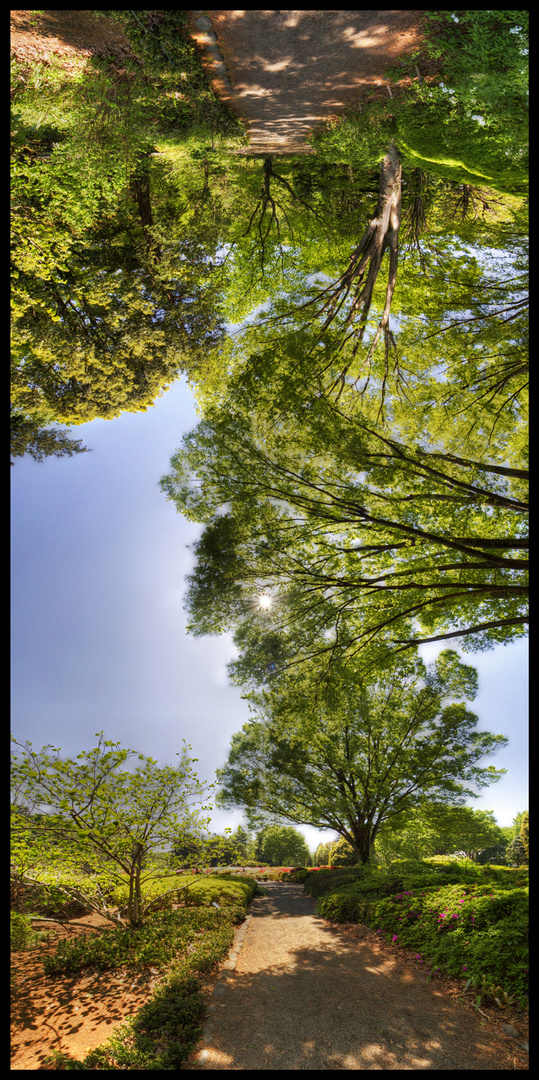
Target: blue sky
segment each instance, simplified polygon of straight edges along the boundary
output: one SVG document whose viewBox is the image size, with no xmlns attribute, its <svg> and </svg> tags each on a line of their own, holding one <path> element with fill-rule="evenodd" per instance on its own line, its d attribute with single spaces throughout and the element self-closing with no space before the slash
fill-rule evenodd
<svg viewBox="0 0 539 1080">
<path fill-rule="evenodd" d="M 231 637 L 194 638 L 185 634 L 184 589 L 194 559 L 186 547 L 199 535 L 200 527 L 184 520 L 159 491 L 159 482 L 183 436 L 198 420 L 186 382 L 179 380 L 146 413 L 126 414 L 112 421 L 97 420 L 72 430 L 93 452 L 68 459 L 16 459 L 12 474 L 12 731 L 20 740 L 30 739 L 36 748 L 51 742 L 69 756 L 94 745 L 96 731 L 165 763 L 172 763 L 184 740 L 191 745 L 200 778 L 213 782 L 215 769 L 225 763 L 231 737 L 250 716 L 240 689 L 227 683 L 226 664 L 233 654 Z M 516 813 L 527 808 L 527 640 L 521 641 L 486 653 L 463 656 L 479 670 L 479 696 L 470 707 L 480 716 L 479 728 L 510 737 L 508 748 L 487 761 L 509 772 L 472 805 L 493 810 L 500 826 L 510 825 Z M 211 826 L 216 832 L 241 823 L 242 813 L 214 812 Z M 334 834 L 301 827 L 310 847 Z M 429 661 L 443 645 L 422 646 L 423 657 Z"/>
</svg>

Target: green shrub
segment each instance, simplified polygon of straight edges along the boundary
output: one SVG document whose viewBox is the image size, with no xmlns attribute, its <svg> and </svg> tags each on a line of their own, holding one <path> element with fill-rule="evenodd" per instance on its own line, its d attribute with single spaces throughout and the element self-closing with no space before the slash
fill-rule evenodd
<svg viewBox="0 0 539 1080">
<path fill-rule="evenodd" d="M 148 913 L 170 910 L 178 901 L 191 907 L 208 907 L 213 901 L 223 905 L 238 905 L 244 909 L 255 894 L 257 886 L 256 880 L 248 875 L 234 874 L 226 871 L 221 873 L 215 873 L 204 875 L 185 874 L 179 875 L 174 874 L 153 883 L 148 888 Z M 115 901 L 120 907 L 127 903 L 128 892 L 127 885 L 116 890 Z"/>
<path fill-rule="evenodd" d="M 216 913 L 214 909 L 184 909 L 180 912 L 165 913 L 149 921 L 141 931 L 130 932 L 139 938 L 137 946 L 139 958 L 162 968 L 166 963 L 166 971 L 154 994 L 137 1015 L 118 1027 L 108 1041 L 79 1061 L 66 1054 L 55 1053 L 50 1060 L 55 1068 L 65 1070 L 174 1070 L 182 1067 L 196 1046 L 204 1013 L 204 1000 L 198 974 L 210 972 L 215 964 L 225 955 L 233 940 L 233 922 L 228 909 Z M 151 955 L 151 949 L 160 945 L 160 950 Z"/>
<path fill-rule="evenodd" d="M 316 131 L 312 137 L 312 143 L 315 149 L 317 158 L 321 161 L 334 164 L 342 162 L 359 165 L 366 169 L 376 169 L 387 151 L 388 145 L 395 133 L 395 121 L 387 107 L 375 103 L 358 115 L 351 113 L 343 119 L 329 121 L 324 127 Z"/>
<path fill-rule="evenodd" d="M 522 999 L 527 992 L 528 952 L 528 876 L 526 867 L 483 867 L 466 860 L 443 863 L 434 859 L 421 863 L 407 861 L 392 865 L 389 871 L 368 869 L 353 880 L 345 880 L 344 872 L 312 873 L 305 885 L 306 890 L 317 897 L 317 914 L 334 921 L 364 923 L 393 943 L 417 950 L 416 957 L 451 974 L 477 980 L 480 985 L 496 987 L 508 995 L 515 994 Z"/>
<path fill-rule="evenodd" d="M 175 976 L 158 988 L 152 999 L 145 1004 L 137 1015 L 118 1027 L 110 1039 L 102 1046 L 90 1052 L 83 1061 L 79 1061 L 66 1054 L 56 1052 L 48 1060 L 56 1069 L 77 1070 L 103 1069 L 107 1070 L 179 1070 L 195 1048 L 200 1031 L 204 1010 L 204 1001 L 199 980 L 193 975 Z"/>
<path fill-rule="evenodd" d="M 154 112 L 150 119 L 158 118 L 160 129 L 183 134 L 197 125 L 205 124 L 230 136 L 241 136 L 244 127 L 231 113 L 225 104 L 219 100 L 201 63 L 188 27 L 188 12 L 180 8 L 161 11 L 147 11 L 115 10 L 106 13 L 119 22 L 135 53 L 143 62 L 145 76 L 150 74 L 141 88 L 147 112 L 153 107 Z"/>
<path fill-rule="evenodd" d="M 36 936 L 29 917 L 18 912 L 10 911 L 10 946 L 12 951 L 18 951 L 23 950 L 34 943 Z"/>
<path fill-rule="evenodd" d="M 390 141 L 394 139 L 404 164 L 455 182 L 485 187 L 513 194 L 526 192 L 528 183 L 528 124 L 527 77 L 528 12 L 501 11 L 432 12 L 427 15 L 426 37 L 423 49 L 386 74 L 390 78 L 408 73 L 415 80 L 414 60 L 435 60 L 443 76 L 420 83 L 415 81 L 404 92 L 398 91 L 392 99 L 365 102 L 359 114 L 350 113 L 327 124 L 315 133 L 313 141 L 319 160 L 374 167 L 386 153 Z"/>
<path fill-rule="evenodd" d="M 88 935 L 73 941 L 60 941 L 54 954 L 43 958 L 45 972 L 50 975 L 76 972 L 88 968 L 108 970 L 122 966 L 140 967 L 149 965 L 162 967 L 191 945 L 202 932 L 213 931 L 216 924 L 217 914 L 214 909 L 195 908 L 172 912 L 164 912 L 149 916 L 141 929 L 120 928 L 106 929 L 98 935 Z"/>
<path fill-rule="evenodd" d="M 215 929 L 217 919 L 222 918 L 228 926 L 236 924 L 244 918 L 248 903 L 258 890 L 256 879 L 225 873 L 198 878 L 192 875 L 174 879 L 179 888 L 172 895 L 172 899 L 182 896 L 188 900 L 188 906 L 175 911 L 167 910 L 170 896 L 156 896 L 154 903 L 158 906 L 165 905 L 164 909 L 148 913 L 140 929 L 120 928 L 106 929 L 98 935 L 88 935 L 73 942 L 61 941 L 54 955 L 44 957 L 45 972 L 51 975 L 77 971 L 90 967 L 100 970 L 106 970 L 125 965 L 136 966 L 150 965 L 162 966 L 170 961 L 201 934 L 205 942 L 207 932 Z M 186 891 L 181 887 L 182 882 L 190 886 Z M 219 904 L 218 910 L 212 907 L 213 902 Z"/>
<path fill-rule="evenodd" d="M 71 900 L 67 898 L 65 893 L 53 884 L 45 883 L 29 883 L 22 880 L 17 876 L 13 876 L 11 880 L 11 909 L 24 914 L 29 912 L 51 918 L 68 919 L 89 913 L 89 909 L 77 900 Z"/>
<path fill-rule="evenodd" d="M 330 864 L 334 866 L 344 866 L 348 867 L 357 866 L 358 862 L 358 855 L 356 849 L 341 836 L 330 848 L 329 857 Z"/>
<path fill-rule="evenodd" d="M 371 881 L 376 871 L 366 867 L 339 868 L 323 869 L 310 872 L 304 884 L 305 890 L 312 896 L 316 898 L 342 888 L 347 885 L 359 881 Z"/>
</svg>

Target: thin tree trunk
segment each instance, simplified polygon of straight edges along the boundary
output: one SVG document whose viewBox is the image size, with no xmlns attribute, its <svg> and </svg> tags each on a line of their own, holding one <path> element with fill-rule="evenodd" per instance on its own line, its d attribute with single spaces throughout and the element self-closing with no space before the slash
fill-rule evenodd
<svg viewBox="0 0 539 1080">
<path fill-rule="evenodd" d="M 129 890 L 128 911 L 129 927 L 136 927 L 140 926 L 142 919 L 142 906 L 141 883 L 143 844 L 136 844 L 130 877 Z"/>
</svg>

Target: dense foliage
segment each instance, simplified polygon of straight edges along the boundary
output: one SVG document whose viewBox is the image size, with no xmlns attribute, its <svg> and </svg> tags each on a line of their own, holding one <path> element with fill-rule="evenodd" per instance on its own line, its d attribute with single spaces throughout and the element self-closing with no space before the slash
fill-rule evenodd
<svg viewBox="0 0 539 1080">
<path fill-rule="evenodd" d="M 174 456 L 161 488 L 183 514 L 202 525 L 187 601 L 194 634 L 233 632 L 238 652 L 230 673 L 249 693 L 256 717 L 232 738 L 229 759 L 219 773 L 222 804 L 242 807 L 258 833 L 208 837 L 188 802 L 202 791 L 185 751 L 177 770 L 148 759 L 130 772 L 121 768 L 130 753 L 105 740 L 73 761 L 20 744 L 14 764 L 12 943 L 22 949 L 38 941 L 28 913 L 97 910 L 118 924 L 112 931 L 59 948 L 46 960 L 48 974 L 153 964 L 167 976 L 141 1012 L 82 1062 L 57 1054 L 58 1069 L 178 1069 L 186 1061 L 198 1035 L 204 1002 L 199 977 L 223 956 L 256 885 L 244 876 L 175 876 L 170 870 L 266 860 L 284 880 L 304 881 L 326 919 L 363 922 L 429 966 L 461 977 L 501 1006 L 526 995 L 528 816 L 522 813 L 509 831 L 462 803 L 504 773 L 483 762 L 506 739 L 480 730 L 464 703 L 475 695 L 476 673 L 448 649 L 430 671 L 416 658 L 419 643 L 452 640 L 472 651 L 517 639 L 527 621 L 527 11 L 426 12 L 424 49 L 398 64 L 398 76 L 427 61 L 429 75 L 386 101 L 376 100 L 315 132 L 312 157 L 257 160 L 229 154 L 244 143 L 243 129 L 216 98 L 200 66 L 183 11 L 105 11 L 127 34 L 127 52 L 85 61 L 68 74 L 60 62 L 12 64 L 12 457 L 74 456 L 88 449 L 61 427 L 148 409 L 181 373 L 194 390 L 202 420 Z M 290 822 L 332 829 L 339 839 L 316 848 L 315 861 L 343 868 L 308 874 L 308 846 Z M 403 862 L 460 851 L 475 861 Z"/>
<path fill-rule="evenodd" d="M 478 717 L 466 709 L 464 701 L 476 696 L 477 671 L 461 663 L 456 653 L 446 649 L 428 669 L 420 660 L 402 662 L 378 673 L 369 683 L 349 667 L 333 670 L 328 678 L 318 664 L 270 684 L 267 691 L 249 694 L 254 715 L 232 739 L 228 762 L 217 772 L 219 805 L 244 807 L 250 824 L 269 816 L 318 828 L 333 829 L 354 848 L 357 862 L 369 862 L 377 836 L 384 825 L 429 802 L 458 805 L 504 774 L 483 760 L 508 741 L 502 736 L 476 730 Z"/>
<path fill-rule="evenodd" d="M 456 102 L 447 109 L 444 85 L 430 81 L 388 104 L 393 119 L 381 130 L 378 104 L 318 135 L 314 162 L 288 171 L 268 160 L 259 166 L 260 182 L 220 269 L 234 282 L 232 320 L 249 319 L 216 353 L 210 377 L 195 383 L 204 419 L 186 438 L 161 486 L 182 514 L 205 525 L 187 598 L 193 633 L 233 632 L 241 656 L 232 669 L 240 684 L 325 651 L 330 659 L 362 652 L 370 664 L 426 641 L 460 638 L 464 649 L 485 649 L 525 634 L 527 615 L 527 369 L 525 164 L 519 149 L 526 139 L 525 60 L 526 13 L 445 13 L 430 26 L 429 47 L 445 65 Z M 345 161 L 356 226 L 321 194 L 339 183 Z M 426 139 L 450 140 L 439 154 L 411 151 L 411 126 Z M 366 148 L 365 137 L 376 128 L 378 141 Z M 333 140 L 332 131 L 349 133 L 343 142 Z M 466 60 L 459 71 L 456 58 L 463 50 Z M 258 595 L 271 601 L 261 613 Z M 378 161 L 378 191 L 372 190 Z"/>
<path fill-rule="evenodd" d="M 502 1006 L 510 1001 L 526 1002 L 528 983 L 528 932 L 527 871 L 523 868 L 512 870 L 504 867 L 480 866 L 469 861 L 457 859 L 446 863 L 435 860 L 395 862 L 388 870 L 311 871 L 305 883 L 306 892 L 318 898 L 317 913 L 338 922 L 362 922 L 395 946 L 412 949 L 417 960 L 427 965 L 432 973 L 441 972 L 460 977 L 480 991 Z"/>
<path fill-rule="evenodd" d="M 257 890 L 255 880 L 238 880 L 230 876 L 220 881 L 205 879 L 205 889 L 199 884 L 200 907 L 154 913 L 140 930 L 118 929 L 104 931 L 101 935 L 60 943 L 55 952 L 45 958 L 45 968 L 50 977 L 65 973 L 75 973 L 88 968 L 107 970 L 122 967 L 145 969 L 150 965 L 162 974 L 157 989 L 137 1014 L 116 1028 L 112 1037 L 81 1060 L 64 1053 L 56 1053 L 51 1060 L 58 1069 L 129 1069 L 170 1070 L 182 1067 L 196 1047 L 205 1010 L 202 980 L 226 954 L 233 940 L 234 925 L 244 917 L 247 904 Z M 217 895 L 220 902 L 218 914 L 212 905 Z"/>
<path fill-rule="evenodd" d="M 179 191 L 155 145 L 170 149 L 192 136 L 193 152 L 218 129 L 220 139 L 241 140 L 241 128 L 211 92 L 185 27 L 187 13 L 108 12 L 120 18 L 133 47 L 105 58 L 93 56 L 73 71 L 59 61 L 12 62 L 12 400 L 15 420 L 14 457 L 28 451 L 39 461 L 47 453 L 78 453 L 78 443 L 52 438 L 47 427 L 54 422 L 72 425 L 148 408 L 179 374 L 197 366 L 224 331 L 217 298 L 211 288 L 208 266 L 213 240 L 203 220 L 186 227 L 185 208 L 199 201 L 199 183 Z"/>
</svg>

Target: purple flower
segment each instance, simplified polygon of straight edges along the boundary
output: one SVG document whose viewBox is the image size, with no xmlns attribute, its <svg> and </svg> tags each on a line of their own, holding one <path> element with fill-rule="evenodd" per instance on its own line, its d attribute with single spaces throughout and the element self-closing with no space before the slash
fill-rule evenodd
<svg viewBox="0 0 539 1080">
<path fill-rule="evenodd" d="M 394 942 L 398 939 L 398 935 L 394 934 L 392 938 L 393 943 Z"/>
</svg>

